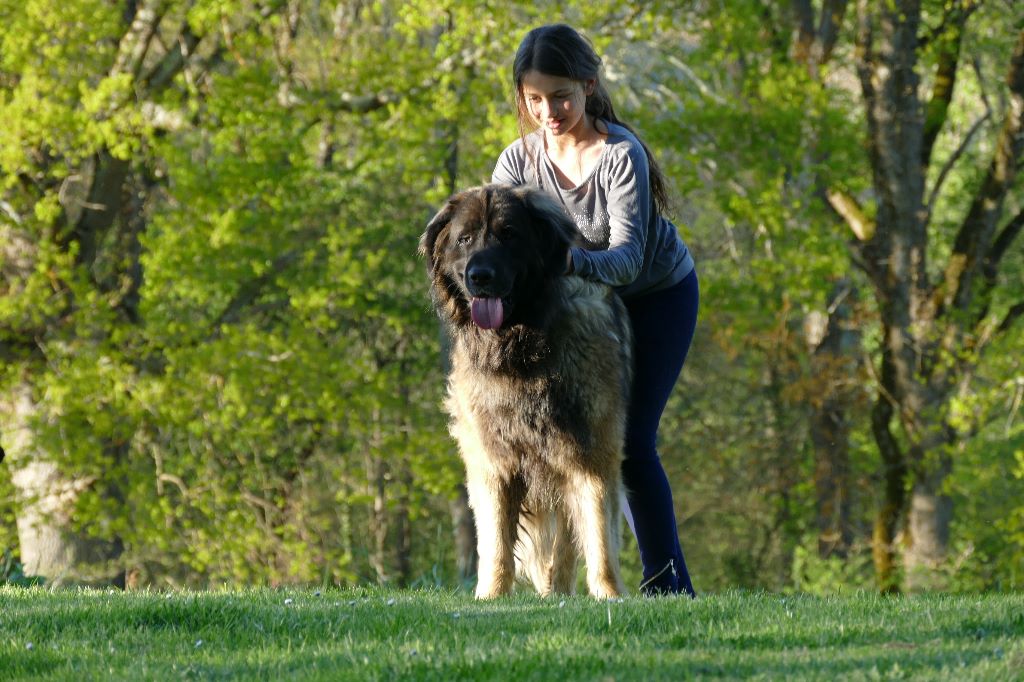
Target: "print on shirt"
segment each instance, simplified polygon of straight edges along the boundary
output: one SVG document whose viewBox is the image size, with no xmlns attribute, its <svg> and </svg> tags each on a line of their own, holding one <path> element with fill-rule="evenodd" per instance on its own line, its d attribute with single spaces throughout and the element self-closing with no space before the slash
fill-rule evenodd
<svg viewBox="0 0 1024 682">
<path fill-rule="evenodd" d="M 583 212 L 571 212 L 571 216 L 580 232 L 586 241 L 586 249 L 591 250 L 604 249 L 608 248 L 610 235 L 609 226 L 609 215 L 603 211 L 598 211 L 591 216 Z"/>
</svg>

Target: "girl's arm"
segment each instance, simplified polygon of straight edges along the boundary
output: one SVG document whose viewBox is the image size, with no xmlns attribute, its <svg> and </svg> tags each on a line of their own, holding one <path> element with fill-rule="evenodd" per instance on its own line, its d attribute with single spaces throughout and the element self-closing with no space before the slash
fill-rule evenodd
<svg viewBox="0 0 1024 682">
<path fill-rule="evenodd" d="M 648 164 L 645 151 L 638 144 L 634 145 L 613 164 L 605 187 L 610 232 L 608 249 L 592 251 L 576 247 L 572 249 L 573 272 L 578 276 L 616 286 L 624 286 L 632 283 L 640 274 L 644 261 L 653 204 L 650 190 Z"/>
</svg>

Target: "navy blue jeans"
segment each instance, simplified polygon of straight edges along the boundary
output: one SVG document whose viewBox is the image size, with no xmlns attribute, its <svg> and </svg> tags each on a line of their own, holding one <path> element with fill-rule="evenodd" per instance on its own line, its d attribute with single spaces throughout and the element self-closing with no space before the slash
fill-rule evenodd
<svg viewBox="0 0 1024 682">
<path fill-rule="evenodd" d="M 634 333 L 634 376 L 627 426 L 623 480 L 627 496 L 626 518 L 637 540 L 643 569 L 642 592 L 646 594 L 685 593 L 695 596 L 679 540 L 671 489 L 656 448 L 658 426 L 670 394 L 679 376 L 695 331 L 699 299 L 697 272 L 693 272 L 672 287 L 626 301 Z"/>
</svg>

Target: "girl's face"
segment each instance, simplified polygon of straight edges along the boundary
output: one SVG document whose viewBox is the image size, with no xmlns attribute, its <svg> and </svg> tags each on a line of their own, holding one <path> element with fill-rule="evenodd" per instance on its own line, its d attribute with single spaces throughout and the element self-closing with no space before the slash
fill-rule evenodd
<svg viewBox="0 0 1024 682">
<path fill-rule="evenodd" d="M 585 105 L 587 96 L 593 92 L 595 80 L 578 81 L 563 77 L 551 76 L 531 69 L 522 76 L 521 95 L 530 114 L 537 124 L 548 134 L 559 136 L 571 131 L 579 133 L 586 124 Z"/>
</svg>

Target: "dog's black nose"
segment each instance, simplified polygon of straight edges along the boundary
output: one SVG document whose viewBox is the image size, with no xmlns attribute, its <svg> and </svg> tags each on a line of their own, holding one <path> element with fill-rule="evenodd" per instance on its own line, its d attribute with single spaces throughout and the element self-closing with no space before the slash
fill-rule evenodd
<svg viewBox="0 0 1024 682">
<path fill-rule="evenodd" d="M 494 268 L 485 265 L 475 264 L 467 269 L 467 278 L 469 283 L 478 286 L 485 286 L 491 283 L 495 277 L 495 272 Z"/>
</svg>

